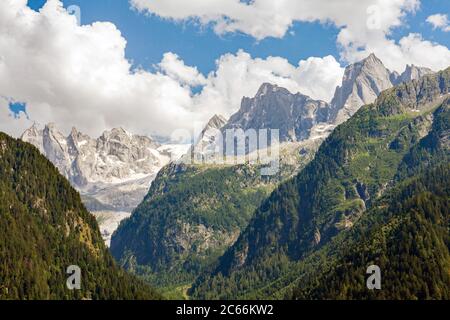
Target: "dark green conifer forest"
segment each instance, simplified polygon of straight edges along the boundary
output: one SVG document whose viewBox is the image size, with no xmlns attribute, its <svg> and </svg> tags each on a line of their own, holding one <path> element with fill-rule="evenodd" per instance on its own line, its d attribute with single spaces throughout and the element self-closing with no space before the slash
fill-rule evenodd
<svg viewBox="0 0 450 320">
<path fill-rule="evenodd" d="M 79 195 L 49 161 L 43 157 L 35 147 L 0 133 L 0 299 L 40 300 L 57 299 L 160 299 L 160 295 L 141 281 L 129 275 L 119 268 L 107 249 L 101 237 L 95 218 L 84 208 Z M 67 290 L 66 279 L 70 276 L 65 272 L 69 265 L 78 265 L 81 269 L 81 290 Z"/>
</svg>

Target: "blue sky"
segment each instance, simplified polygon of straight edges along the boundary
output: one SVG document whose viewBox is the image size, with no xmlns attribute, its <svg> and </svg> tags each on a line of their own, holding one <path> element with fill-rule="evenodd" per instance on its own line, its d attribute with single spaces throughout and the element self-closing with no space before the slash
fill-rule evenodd
<svg viewBox="0 0 450 320">
<path fill-rule="evenodd" d="M 47 11 L 36 14 L 24 7 L 27 1 L 1 0 L 0 6 L 6 22 L 0 25 L 0 57 L 7 68 L 0 68 L 0 105 L 9 105 L 15 115 L 12 119 L 8 109 L 0 109 L 0 126 L 17 135 L 33 121 L 42 124 L 54 122 L 67 132 L 73 125 L 93 136 L 113 127 L 122 126 L 135 133 L 167 135 L 178 129 L 191 129 L 195 123 L 204 123 L 215 114 L 230 116 L 239 109 L 242 97 L 253 97 L 263 82 L 269 82 L 323 101 L 330 101 L 337 86 L 341 84 L 346 64 L 357 62 L 373 51 L 390 70 L 403 71 L 407 63 L 439 70 L 450 65 L 450 39 L 449 24 L 444 15 L 449 15 L 450 0 L 421 0 L 421 9 L 411 12 L 417 0 L 386 1 L 382 0 L 291 0 L 274 4 L 271 0 L 258 0 L 244 5 L 236 0 L 133 0 L 139 9 L 152 11 L 153 16 L 132 9 L 129 0 L 62 0 L 65 7 L 75 5 L 80 8 L 82 26 L 100 22 L 90 28 L 79 28 L 57 1 L 48 2 Z M 29 0 L 28 5 L 38 12 L 46 0 Z M 301 22 L 309 19 L 327 19 L 340 25 Z M 369 11 L 371 7 L 381 13 L 376 19 Z M 426 21 L 429 15 L 442 14 L 431 19 L 436 28 Z M 121 31 L 121 35 L 106 22 L 111 22 Z M 203 26 L 191 16 L 203 18 Z M 163 20 L 161 16 L 185 20 Z M 127 43 L 123 60 L 124 38 Z M 26 106 L 27 115 L 20 114 Z M 223 35 L 226 29 L 234 32 Z"/>
<path fill-rule="evenodd" d="M 10 110 L 14 113 L 15 116 L 18 116 L 19 113 L 25 111 L 26 107 L 27 106 L 23 103 L 19 102 L 11 102 L 9 105 Z"/>
<path fill-rule="evenodd" d="M 63 0 L 64 6 L 77 5 L 81 8 L 81 24 L 89 24 L 96 21 L 110 21 L 116 25 L 128 42 L 126 50 L 127 57 L 136 65 L 149 69 L 155 64 L 160 62 L 163 54 L 168 51 L 176 53 L 184 60 L 186 64 L 196 66 L 202 73 L 206 74 L 215 69 L 215 60 L 225 53 L 235 53 L 239 49 L 243 49 L 254 57 L 280 56 L 289 60 L 295 66 L 299 60 L 314 56 L 322 57 L 330 54 L 339 59 L 338 51 L 336 47 L 336 37 L 339 30 L 331 25 L 322 25 L 318 23 L 295 23 L 291 30 L 283 39 L 267 38 L 258 42 L 253 37 L 242 34 L 228 34 L 220 37 L 214 33 L 211 28 L 199 26 L 192 22 L 174 23 L 155 16 L 148 16 L 131 9 L 128 0 Z M 408 16 L 406 25 L 394 30 L 392 38 L 396 40 L 411 32 L 421 33 L 424 38 L 450 47 L 450 39 L 449 34 L 439 30 L 435 30 L 425 21 L 428 16 L 437 13 L 450 13 L 450 1 L 436 0 L 423 0 L 420 10 Z M 34 9 L 38 9 L 44 4 L 46 0 L 30 0 L 28 5 Z"/>
<path fill-rule="evenodd" d="M 297 64 L 299 60 L 312 56 L 321 55 L 325 52 L 338 56 L 335 43 L 338 30 L 331 26 L 322 26 L 318 23 L 310 24 L 300 23 L 293 28 L 295 35 L 288 34 L 285 38 L 281 39 L 268 38 L 258 42 L 252 37 L 242 34 L 230 34 L 223 36 L 216 35 L 211 28 L 201 27 L 191 22 L 181 23 L 176 23 L 153 16 L 148 16 L 130 8 L 129 0 L 68 0 L 63 2 L 65 6 L 78 5 L 82 11 L 81 24 L 87 24 L 97 21 L 110 21 L 116 25 L 128 42 L 126 52 L 127 58 L 132 60 L 135 64 L 147 68 L 161 61 L 163 54 L 170 51 L 179 55 L 187 64 L 196 66 L 202 73 L 206 74 L 215 68 L 215 60 L 225 53 L 234 53 L 240 49 L 243 49 L 254 57 L 281 56 L 287 58 L 292 64 Z M 45 0 L 30 0 L 29 6 L 36 9 L 44 4 Z"/>
</svg>

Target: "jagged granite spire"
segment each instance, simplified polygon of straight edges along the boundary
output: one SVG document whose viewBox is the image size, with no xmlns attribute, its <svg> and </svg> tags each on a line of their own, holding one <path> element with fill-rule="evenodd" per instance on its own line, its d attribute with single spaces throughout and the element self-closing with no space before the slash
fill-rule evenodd
<svg viewBox="0 0 450 320">
<path fill-rule="evenodd" d="M 244 131 L 250 129 L 278 129 L 280 132 L 280 142 L 304 140 L 309 137 L 311 128 L 317 123 L 325 121 L 328 107 L 327 103 L 323 101 L 313 99 L 300 93 L 293 94 L 288 90 L 273 84 L 263 83 L 254 98 L 243 97 L 241 107 L 238 112 L 231 116 L 230 120 L 222 130 L 233 129 L 243 129 Z"/>
<path fill-rule="evenodd" d="M 395 72 L 390 72 L 376 55 L 372 53 L 368 57 L 361 61 L 347 66 L 343 77 L 342 85 L 337 88 L 333 99 L 331 102 L 329 121 L 337 125 L 349 119 L 361 106 L 374 102 L 381 92 L 394 86 L 400 83 L 419 79 L 425 75 L 433 73 L 432 69 L 411 65 L 407 65 L 405 71 L 401 74 Z"/>
<path fill-rule="evenodd" d="M 33 123 L 33 124 L 29 129 L 25 130 L 21 137 L 21 141 L 27 142 L 33 145 L 38 148 L 41 153 L 44 153 L 43 140 L 43 131 L 39 129 L 36 123 Z"/>
<path fill-rule="evenodd" d="M 407 65 L 405 71 L 400 75 L 397 74 L 397 77 L 394 76 L 391 80 L 392 80 L 393 85 L 398 85 L 399 83 L 412 81 L 413 80 L 417 80 L 426 75 L 434 73 L 431 69 L 423 67 L 419 67 L 414 65 Z"/>
<path fill-rule="evenodd" d="M 388 88 L 392 87 L 391 76 L 390 72 L 376 56 L 372 53 L 368 57 L 361 61 L 350 65 L 346 67 L 343 80 L 342 85 L 337 88 L 333 99 L 331 103 L 330 121 L 339 124 L 345 121 L 349 118 L 363 105 L 374 102 L 380 93 Z"/>
<path fill-rule="evenodd" d="M 220 129 L 227 123 L 227 119 L 225 117 L 216 114 L 210 119 L 205 127 L 202 132 L 203 134 L 209 129 Z"/>
<path fill-rule="evenodd" d="M 191 157 L 191 160 L 199 161 L 203 161 L 209 152 L 214 153 L 216 146 L 217 136 L 221 129 L 226 125 L 227 121 L 225 117 L 216 114 L 210 119 L 201 132 L 194 144 L 190 149 L 182 158 L 183 161 L 186 161 L 186 157 Z"/>
</svg>

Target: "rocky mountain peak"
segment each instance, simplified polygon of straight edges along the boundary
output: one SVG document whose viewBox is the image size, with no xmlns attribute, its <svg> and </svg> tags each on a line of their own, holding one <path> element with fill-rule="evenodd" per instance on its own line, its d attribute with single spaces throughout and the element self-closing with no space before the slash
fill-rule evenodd
<svg viewBox="0 0 450 320">
<path fill-rule="evenodd" d="M 54 123 L 50 123 L 44 126 L 42 133 L 42 138 L 43 152 L 48 159 L 59 169 L 61 174 L 65 175 L 67 178 L 70 174 L 70 162 L 71 154 L 70 156 L 68 141 L 64 135 L 59 131 Z M 31 143 L 33 141 L 26 141 Z"/>
<path fill-rule="evenodd" d="M 403 82 L 393 88 L 384 92 L 379 96 L 374 104 L 380 114 L 387 115 L 394 115 L 406 113 L 419 113 L 427 110 L 435 104 L 440 103 L 448 99 L 450 91 L 450 82 L 449 80 L 450 68 L 443 71 L 426 75 L 414 81 Z"/>
<path fill-rule="evenodd" d="M 42 137 L 43 139 L 43 131 L 39 129 L 35 122 L 29 129 L 25 130 L 20 139 L 31 144 L 38 148 L 41 153 L 45 152 L 44 151 Z"/>
<path fill-rule="evenodd" d="M 51 122 L 51 123 L 46 124 L 44 128 L 48 130 L 54 131 L 55 129 L 56 131 L 56 127 L 55 123 Z"/>
<path fill-rule="evenodd" d="M 435 72 L 429 68 L 417 66 L 413 64 L 410 65 L 407 65 L 405 70 L 404 73 L 405 74 L 412 75 L 410 78 L 410 80 L 414 80 L 419 78 L 427 74 L 430 74 Z"/>
<path fill-rule="evenodd" d="M 300 93 L 293 94 L 285 88 L 269 83 L 263 83 L 253 98 L 243 97 L 240 108 L 225 125 L 224 119 L 218 119 L 214 116 L 201 135 L 203 136 L 208 128 L 221 128 L 222 135 L 229 129 L 242 129 L 246 131 L 250 129 L 280 129 L 280 142 L 293 141 L 300 141 L 328 134 L 331 128 L 347 120 L 363 105 L 373 103 L 381 92 L 392 87 L 394 83 L 408 81 L 419 78 L 433 71 L 429 69 L 408 65 L 405 71 L 401 74 L 390 72 L 376 55 L 372 53 L 366 58 L 358 62 L 351 64 L 346 67 L 341 86 L 337 87 L 334 97 L 330 104 L 323 101 L 313 99 Z M 322 128 L 328 128 L 324 133 Z M 206 140 L 210 140 L 209 136 Z"/>
<path fill-rule="evenodd" d="M 254 97 L 261 97 L 270 94 L 280 92 L 287 94 L 291 93 L 286 89 L 282 87 L 280 87 L 275 84 L 267 83 L 263 83 L 258 90 L 256 96 Z"/>
<path fill-rule="evenodd" d="M 385 90 L 392 87 L 391 74 L 389 70 L 383 65 L 382 61 L 373 54 L 370 54 L 368 57 L 361 61 L 350 65 L 346 67 L 343 80 L 342 85 L 337 88 L 333 99 L 331 105 L 330 121 L 339 124 L 345 121 L 349 118 L 363 105 L 374 102 L 378 95 Z"/>
<path fill-rule="evenodd" d="M 325 120 L 327 112 L 328 104 L 323 101 L 313 99 L 300 93 L 294 94 L 290 92 L 286 89 L 269 83 L 263 83 L 254 98 L 243 97 L 240 110 L 232 116 L 228 122 L 222 129 L 223 132 L 229 129 L 242 129 L 245 131 L 249 129 L 259 130 L 260 129 L 278 129 L 280 132 L 280 141 L 296 141 L 308 138 L 312 127 L 317 123 Z"/>
<path fill-rule="evenodd" d="M 35 133 L 39 132 L 39 129 L 35 121 L 32 126 L 23 133 L 33 132 Z"/>
<path fill-rule="evenodd" d="M 108 141 L 114 139 L 120 142 L 124 142 L 131 139 L 132 135 L 122 128 L 118 127 L 120 128 L 114 128 L 110 130 L 104 131 L 101 137 L 103 140 Z"/>
<path fill-rule="evenodd" d="M 55 123 L 49 123 L 44 127 L 43 131 L 44 135 L 48 135 L 53 138 L 59 141 L 65 139 L 64 135 L 59 131 Z"/>
<path fill-rule="evenodd" d="M 403 82 L 407 82 L 419 79 L 424 76 L 433 72 L 431 69 L 408 65 L 403 73 L 391 72 L 386 68 L 381 60 L 373 53 L 361 61 L 347 66 L 343 78 L 342 85 L 337 88 L 333 99 L 331 103 L 330 113 L 328 121 L 336 125 L 340 124 L 348 119 L 363 105 L 373 103 L 381 92 Z"/>
<path fill-rule="evenodd" d="M 203 132 L 207 130 L 212 128 L 216 129 L 220 129 L 227 123 L 227 119 L 225 117 L 216 114 L 209 120 L 203 131 Z"/>
<path fill-rule="evenodd" d="M 227 121 L 225 117 L 216 114 L 210 119 L 198 137 L 194 144 L 183 157 L 182 159 L 186 161 L 186 157 L 191 157 L 191 159 L 195 159 L 196 161 L 200 161 L 206 157 L 206 155 L 216 149 L 217 136 L 221 129 L 226 125 Z"/>
<path fill-rule="evenodd" d="M 413 80 L 417 80 L 426 75 L 434 73 L 431 69 L 423 67 L 419 67 L 414 65 L 409 65 L 409 63 L 406 67 L 405 71 L 400 75 L 394 76 L 392 80 L 393 85 L 398 85 L 399 83 L 412 81 Z"/>
<path fill-rule="evenodd" d="M 362 60 L 352 64 L 348 65 L 345 70 L 343 82 L 348 82 L 354 80 L 363 75 L 371 74 L 379 72 L 383 74 L 386 72 L 389 73 L 389 72 L 385 67 L 380 59 L 376 55 L 372 53 L 366 58 Z"/>
<path fill-rule="evenodd" d="M 77 136 L 79 132 L 78 131 L 75 127 L 72 127 L 70 134 L 71 136 L 75 137 Z"/>
<path fill-rule="evenodd" d="M 368 57 L 362 60 L 361 63 L 366 65 L 367 64 L 383 64 L 381 60 L 373 53 L 370 53 Z"/>
<path fill-rule="evenodd" d="M 42 130 L 39 130 L 36 124 L 37 123 L 33 123 L 33 125 L 29 128 L 25 130 L 21 137 L 22 138 L 33 137 L 37 137 L 42 134 Z"/>
<path fill-rule="evenodd" d="M 139 203 L 159 169 L 171 160 L 171 152 L 159 150 L 160 144 L 148 137 L 131 134 L 123 128 L 114 128 L 104 132 L 99 138 L 94 139 L 73 127 L 68 136 L 63 135 L 54 124 L 50 123 L 40 130 L 35 124 L 23 133 L 22 140 L 36 146 L 83 195 L 95 198 L 98 202 L 95 206 L 103 207 L 98 203 L 105 204 L 109 209 L 114 208 L 125 211 L 130 210 Z"/>
</svg>

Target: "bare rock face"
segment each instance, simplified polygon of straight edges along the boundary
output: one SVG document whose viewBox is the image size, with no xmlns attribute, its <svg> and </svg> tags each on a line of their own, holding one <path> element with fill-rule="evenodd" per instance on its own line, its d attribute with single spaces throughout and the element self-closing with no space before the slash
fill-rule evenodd
<svg viewBox="0 0 450 320">
<path fill-rule="evenodd" d="M 397 85 L 403 82 L 408 82 L 413 80 L 417 80 L 426 75 L 434 72 L 431 69 L 423 67 L 418 67 L 414 65 L 407 65 L 405 71 L 400 75 L 396 74 L 395 72 L 392 74 L 391 81 L 393 85 Z"/>
<path fill-rule="evenodd" d="M 330 103 L 313 99 L 300 93 L 291 93 L 286 89 L 273 84 L 263 83 L 253 98 L 243 97 L 240 109 L 227 122 L 222 116 L 214 116 L 202 132 L 193 151 L 204 158 L 210 148 L 215 150 L 217 140 L 216 136 L 219 131 L 224 139 L 228 138 L 226 131 L 240 129 L 246 131 L 252 129 L 256 130 L 263 129 L 278 129 L 280 134 L 279 139 L 280 143 L 291 142 L 299 142 L 318 139 L 324 139 L 338 125 L 347 120 L 357 112 L 362 105 L 373 103 L 381 92 L 392 87 L 397 84 L 419 79 L 425 75 L 434 72 L 427 68 L 408 65 L 403 73 L 390 72 L 375 55 L 371 54 L 362 61 L 347 66 L 341 86 L 337 87 L 334 97 Z M 245 153 L 250 153 L 256 149 L 246 149 Z"/>
<path fill-rule="evenodd" d="M 336 125 L 338 125 L 347 120 L 363 105 L 373 103 L 381 92 L 401 83 L 419 79 L 425 75 L 433 73 L 432 69 L 408 65 L 403 73 L 391 72 L 383 65 L 382 61 L 372 54 L 365 59 L 359 62 L 347 66 L 341 86 L 337 88 L 334 97 L 331 102 L 331 108 L 329 120 Z"/>
<path fill-rule="evenodd" d="M 38 148 L 41 153 L 44 153 L 43 140 L 43 130 L 39 130 L 35 123 L 34 125 L 24 132 L 21 138 L 22 140 L 27 142 L 33 145 Z"/>
<path fill-rule="evenodd" d="M 202 132 L 202 136 L 207 136 L 207 134 L 208 130 L 213 129 L 220 129 L 227 123 L 227 119 L 224 117 L 220 115 L 214 115 L 208 122 L 203 131 Z"/>
<path fill-rule="evenodd" d="M 193 252 L 201 256 L 207 256 L 207 250 L 214 250 L 220 247 L 229 246 L 236 241 L 239 235 L 240 231 L 239 229 L 227 232 L 223 230 L 215 230 L 214 228 L 208 227 L 202 224 L 192 224 L 180 221 L 177 221 L 177 226 L 173 229 L 168 229 L 165 235 L 169 242 L 169 246 L 175 249 L 175 251 L 182 255 L 188 255 Z"/>
<path fill-rule="evenodd" d="M 362 106 L 374 102 L 381 92 L 393 86 L 391 79 L 391 73 L 375 55 L 371 54 L 370 56 L 363 60 L 354 64 L 347 66 L 341 86 L 337 88 L 333 99 L 331 102 L 331 110 L 329 120 L 336 124 L 340 124 L 350 118 Z"/>
<path fill-rule="evenodd" d="M 208 122 L 200 134 L 195 143 L 190 150 L 190 154 L 185 155 L 195 158 L 195 161 L 201 161 L 205 159 L 209 153 L 214 153 L 216 146 L 216 142 L 218 142 L 218 136 L 221 132 L 220 130 L 224 127 L 227 122 L 227 119 L 220 115 L 214 115 Z"/>
</svg>

